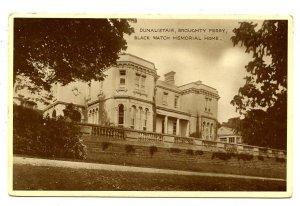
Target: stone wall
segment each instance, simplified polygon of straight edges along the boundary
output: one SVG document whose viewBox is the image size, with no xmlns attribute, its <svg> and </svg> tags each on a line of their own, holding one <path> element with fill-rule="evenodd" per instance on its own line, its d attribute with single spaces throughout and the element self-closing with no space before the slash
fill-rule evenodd
<svg viewBox="0 0 300 206">
<path fill-rule="evenodd" d="M 145 133 L 131 130 L 124 132 L 123 128 L 116 131 L 112 129 L 115 133 L 111 137 L 107 135 L 96 135 L 95 131 L 91 135 L 85 127 L 84 143 L 88 146 L 88 160 L 102 163 L 128 165 L 148 167 L 195 171 L 224 173 L 245 175 L 286 178 L 286 159 L 280 157 L 266 151 L 266 155 L 252 154 L 248 154 L 249 159 L 243 157 L 244 152 L 237 152 L 231 157 L 224 158 L 225 154 L 231 154 L 219 149 L 223 146 L 219 143 L 217 145 L 196 146 L 180 139 L 176 137 L 169 136 L 169 143 L 167 138 L 160 134 L 154 133 L 148 133 L 141 138 L 135 137 Z M 174 141 L 174 138 L 177 142 L 177 145 Z"/>
</svg>

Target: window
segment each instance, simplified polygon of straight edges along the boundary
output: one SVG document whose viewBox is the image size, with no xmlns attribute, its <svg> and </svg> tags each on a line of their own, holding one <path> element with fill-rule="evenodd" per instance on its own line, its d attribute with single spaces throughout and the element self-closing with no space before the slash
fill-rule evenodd
<svg viewBox="0 0 300 206">
<path fill-rule="evenodd" d="M 212 134 L 214 134 L 213 131 L 213 124 L 211 124 L 210 127 L 210 138 L 212 139 L 214 135 Z"/>
<path fill-rule="evenodd" d="M 138 91 L 139 87 L 140 74 L 136 73 L 135 80 L 135 89 L 137 89 Z"/>
<path fill-rule="evenodd" d="M 173 135 L 176 135 L 176 122 L 173 122 Z"/>
<path fill-rule="evenodd" d="M 167 105 L 167 103 L 168 93 L 164 92 L 163 94 L 163 98 L 162 101 L 163 105 Z"/>
<path fill-rule="evenodd" d="M 120 73 L 120 88 L 125 88 L 126 80 L 126 71 L 125 70 L 121 70 Z"/>
<path fill-rule="evenodd" d="M 141 90 L 145 91 L 143 90 L 145 90 L 145 86 L 146 76 L 142 75 L 144 76 L 141 76 Z"/>
<path fill-rule="evenodd" d="M 202 136 L 204 140 L 205 137 L 205 122 L 203 122 L 202 127 Z"/>
<path fill-rule="evenodd" d="M 124 105 L 122 104 L 121 103 L 118 107 L 118 124 L 119 126 L 123 126 L 124 124 Z"/>
<path fill-rule="evenodd" d="M 178 108 L 179 104 L 179 96 L 175 96 L 174 103 L 174 107 L 177 108 Z"/>
<path fill-rule="evenodd" d="M 209 123 L 207 123 L 206 128 L 206 138 L 208 141 L 210 136 L 209 131 L 210 133 L 209 128 Z"/>
<path fill-rule="evenodd" d="M 206 103 L 205 104 L 205 111 L 210 112 L 211 110 L 211 103 L 212 99 L 207 97 L 205 99 Z"/>
<path fill-rule="evenodd" d="M 227 138 L 220 138 L 220 142 L 222 142 L 226 143 L 227 142 Z"/>
<path fill-rule="evenodd" d="M 131 109 L 131 126 L 130 126 L 133 130 L 135 125 L 136 111 L 136 107 L 133 105 Z"/>
<path fill-rule="evenodd" d="M 146 131 L 147 129 L 147 122 L 149 110 L 147 109 L 145 109 L 145 116 L 143 130 Z"/>
<path fill-rule="evenodd" d="M 139 129 L 142 130 L 143 121 L 142 117 L 142 113 L 143 113 L 142 107 L 139 107 L 139 120 L 138 121 Z"/>
<path fill-rule="evenodd" d="M 235 138 L 233 137 L 229 137 L 229 143 L 235 143 Z"/>
</svg>

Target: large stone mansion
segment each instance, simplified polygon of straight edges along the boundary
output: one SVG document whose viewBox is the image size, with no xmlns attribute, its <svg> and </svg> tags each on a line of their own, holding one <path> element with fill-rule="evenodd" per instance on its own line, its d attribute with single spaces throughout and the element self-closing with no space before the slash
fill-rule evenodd
<svg viewBox="0 0 300 206">
<path fill-rule="evenodd" d="M 76 82 L 63 86 L 57 84 L 53 86 L 52 90 L 54 98 L 52 103 L 48 107 L 44 109 L 44 115 L 54 116 L 63 115 L 63 111 L 68 104 L 73 103 L 81 113 L 81 121 L 85 123 L 96 124 L 106 124 L 139 130 L 183 136 L 189 136 L 196 133 L 201 134 L 202 139 L 213 140 L 217 140 L 217 124 L 218 102 L 219 96 L 217 90 L 198 81 L 179 86 L 175 85 L 175 72 L 171 71 L 164 75 L 164 80 L 161 80 L 157 73 L 154 63 L 130 54 L 122 54 L 118 60 L 116 65 L 104 71 L 106 77 L 104 81 Z"/>
</svg>

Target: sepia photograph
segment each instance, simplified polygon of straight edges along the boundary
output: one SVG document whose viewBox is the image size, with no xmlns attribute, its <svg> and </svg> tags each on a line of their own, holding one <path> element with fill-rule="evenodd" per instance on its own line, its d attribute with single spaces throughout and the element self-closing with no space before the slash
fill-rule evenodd
<svg viewBox="0 0 300 206">
<path fill-rule="evenodd" d="M 291 197 L 291 138 L 289 130 L 288 103 L 292 97 L 288 93 L 291 65 L 291 18 L 287 16 L 229 16 L 181 15 L 177 16 L 143 15 L 104 16 L 72 15 L 48 15 L 29 14 L 10 16 L 10 117 L 11 121 L 10 142 L 10 194 L 20 196 L 71 196 L 194 197 L 242 197 Z"/>
</svg>

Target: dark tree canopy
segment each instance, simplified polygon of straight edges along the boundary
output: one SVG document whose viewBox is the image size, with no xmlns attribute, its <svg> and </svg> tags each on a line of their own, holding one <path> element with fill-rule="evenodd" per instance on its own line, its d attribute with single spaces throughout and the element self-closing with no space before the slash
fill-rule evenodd
<svg viewBox="0 0 300 206">
<path fill-rule="evenodd" d="M 21 76 L 27 77 L 35 87 L 32 89 L 41 89 L 49 91 L 52 83 L 58 82 L 64 85 L 76 80 L 90 81 L 91 80 L 103 80 L 103 70 L 108 67 L 116 63 L 118 55 L 121 51 L 126 49 L 127 42 L 124 38 L 125 33 L 129 35 L 134 31 L 128 22 L 132 20 L 122 19 L 80 19 L 66 18 L 62 19 L 54 18 L 14 18 L 14 84 L 16 81 L 16 77 Z"/>
<path fill-rule="evenodd" d="M 246 82 L 244 86 L 240 88 L 238 94 L 233 99 L 232 104 L 236 105 L 239 111 L 245 111 L 248 107 L 253 108 L 258 106 L 263 108 L 272 106 L 276 102 L 278 97 L 285 93 L 287 89 L 287 20 L 267 20 L 269 21 L 264 21 L 260 29 L 256 30 L 257 24 L 246 22 L 242 22 L 239 28 L 234 29 L 233 31 L 235 35 L 231 38 L 234 45 L 240 44 L 246 48 L 245 53 L 252 53 L 253 58 L 245 67 L 248 74 L 245 78 Z"/>
<path fill-rule="evenodd" d="M 287 128 L 287 53 L 288 49 L 287 47 L 288 21 L 284 20 L 267 20 L 262 23 L 261 28 L 257 29 L 257 24 L 246 22 L 240 23 L 240 27 L 233 30 L 235 35 L 231 38 L 234 46 L 240 44 L 246 48 L 245 53 L 251 53 L 253 58 L 245 67 L 248 74 L 245 78 L 246 82 L 244 86 L 239 89 L 238 93 L 231 102 L 237 109 L 240 113 L 246 115 L 242 122 L 242 134 L 247 143 L 262 146 L 267 146 L 284 149 L 286 148 Z"/>
<path fill-rule="evenodd" d="M 72 104 L 68 104 L 64 110 L 63 109 L 64 117 L 67 118 L 72 121 L 79 122 L 81 121 L 81 116 L 80 112 L 77 109 L 74 104 L 70 103 Z"/>
</svg>

